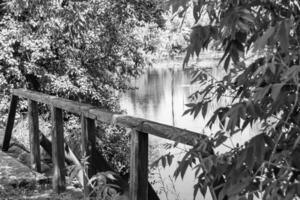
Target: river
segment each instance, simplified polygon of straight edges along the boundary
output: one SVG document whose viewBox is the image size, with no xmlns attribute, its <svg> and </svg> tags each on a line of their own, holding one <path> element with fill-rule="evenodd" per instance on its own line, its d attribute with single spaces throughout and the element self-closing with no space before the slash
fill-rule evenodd
<svg viewBox="0 0 300 200">
<path fill-rule="evenodd" d="M 205 126 L 215 109 L 228 103 L 232 99 L 224 98 L 208 107 L 206 119 L 200 115 L 195 119 L 189 115 L 181 116 L 186 109 L 185 105 L 189 102 L 188 97 L 195 91 L 201 88 L 196 84 L 190 84 L 192 76 L 191 70 L 182 70 L 182 59 L 170 59 L 168 60 L 163 60 L 146 69 L 145 73 L 137 79 L 131 81 L 131 85 L 138 89 L 130 91 L 123 95 L 120 102 L 121 108 L 125 110 L 127 114 L 155 121 L 201 133 L 208 134 L 212 132 Z M 195 182 L 193 172 L 189 171 L 186 174 L 184 180 L 179 179 L 175 180 L 171 177 L 177 165 L 173 165 L 164 169 L 160 167 L 159 174 L 157 171 L 155 178 L 159 180 L 154 186 L 155 190 L 160 191 L 160 198 L 163 200 L 193 200 L 193 186 Z M 210 67 L 210 74 L 217 79 L 223 78 L 225 72 L 218 65 L 220 53 L 214 52 L 209 52 L 205 54 L 201 54 L 199 58 L 192 61 L 191 63 L 198 67 Z M 253 134 L 242 134 L 237 135 L 231 139 L 229 145 L 248 140 Z M 155 144 L 169 142 L 155 137 L 150 137 L 150 143 Z M 211 199 L 209 193 L 206 197 L 198 196 L 197 199 Z M 159 149 L 160 154 L 166 153 L 164 149 Z M 172 153 L 178 153 L 180 150 L 172 150 Z M 225 147 L 220 151 L 227 151 Z M 183 145 L 181 148 L 185 148 Z"/>
</svg>

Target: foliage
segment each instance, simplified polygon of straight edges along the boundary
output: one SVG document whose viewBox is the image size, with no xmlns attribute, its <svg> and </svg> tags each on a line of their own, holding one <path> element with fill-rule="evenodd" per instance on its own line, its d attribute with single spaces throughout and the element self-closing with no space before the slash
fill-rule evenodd
<svg viewBox="0 0 300 200">
<path fill-rule="evenodd" d="M 201 89 L 190 96 L 191 101 L 185 114 L 192 113 L 195 117 L 201 112 L 205 118 L 207 106 L 223 97 L 232 96 L 232 101 L 226 106 L 218 108 L 208 122 L 207 126 L 211 128 L 215 124 L 219 125 L 219 130 L 215 133 L 212 128 L 213 136 L 204 141 L 200 140 L 186 153 L 174 175 L 183 177 L 187 167 L 192 167 L 195 171 L 195 175 L 198 181 L 194 188 L 194 198 L 199 191 L 204 195 L 209 189 L 214 199 L 254 199 L 254 197 L 265 199 L 295 199 L 300 196 L 299 169 L 300 114 L 299 97 L 299 82 L 300 56 L 299 51 L 300 23 L 300 6 L 298 1 L 272 0 L 257 1 L 231 0 L 220 1 L 194 0 L 195 24 L 192 29 L 190 43 L 183 66 L 188 66 L 189 57 L 193 55 L 199 55 L 200 51 L 206 48 L 208 43 L 212 40 L 220 40 L 225 53 L 219 62 L 227 72 L 226 76 L 219 80 L 212 78 L 203 69 L 196 73 L 193 81 L 203 85 Z M 216 152 L 217 148 L 225 143 L 229 138 L 238 133 L 246 134 L 244 131 L 250 126 L 259 123 L 262 129 L 252 138 L 244 144 L 237 144 L 226 152 Z M 176 8 L 182 6 L 183 10 L 190 1 L 180 1 L 170 0 L 171 4 Z M 198 21 L 206 15 L 210 21 L 209 25 L 203 25 Z M 216 151 L 213 152 L 208 151 L 211 147 Z M 160 160 L 166 163 L 167 157 Z M 245 57 L 250 56 L 251 60 Z"/>
<path fill-rule="evenodd" d="M 1 113 L 8 113 L 8 102 L 11 89 L 23 87 L 81 102 L 85 102 L 114 111 L 119 111 L 118 102 L 119 94 L 130 88 L 128 84 L 130 78 L 139 76 L 142 72 L 145 63 L 144 58 L 143 39 L 137 31 L 147 23 L 158 23 L 158 26 L 163 26 L 163 21 L 156 1 L 144 0 L 131 0 L 127 1 L 113 0 L 94 0 L 90 1 L 70 0 L 49 1 L 45 0 L 8 0 L 1 5 L 0 24 L 0 91 L 3 95 L 0 104 Z M 128 166 L 128 155 L 127 136 L 124 137 L 122 130 L 110 129 L 105 137 L 104 154 L 108 159 L 114 159 L 114 166 L 119 170 Z M 64 114 L 65 121 L 71 120 L 66 125 L 67 132 L 74 132 L 68 135 L 70 140 L 77 140 L 76 136 L 72 138 L 78 131 L 80 127 L 74 126 L 80 121 L 72 115 Z M 23 101 L 17 111 L 26 112 L 28 107 Z M 113 155 L 107 149 L 112 141 L 116 148 Z M 49 115 L 47 107 L 43 107 L 45 115 Z"/>
<path fill-rule="evenodd" d="M 108 126 L 110 127 L 106 127 L 105 131 L 100 137 L 99 147 L 106 160 L 113 166 L 115 170 L 123 175 L 128 174 L 129 174 L 130 148 L 129 149 L 130 142 L 129 138 L 130 134 L 124 129 Z"/>
<path fill-rule="evenodd" d="M 117 189 L 119 186 L 113 184 L 109 184 L 108 181 L 109 180 L 106 175 L 106 174 L 99 173 L 90 179 L 89 182 L 92 187 L 92 192 L 95 192 L 96 196 L 96 199 L 99 199 L 112 200 L 119 196 L 116 190 L 112 190 L 112 188 L 116 187 Z"/>
<path fill-rule="evenodd" d="M 39 90 L 45 93 L 54 94 L 70 99 L 87 102 L 111 109 L 116 109 L 116 101 L 118 97 L 118 92 L 128 89 L 127 81 L 130 77 L 139 75 L 144 65 L 141 46 L 142 41 L 135 39 L 137 34 L 133 29 L 141 25 L 143 21 L 150 22 L 155 20 L 159 14 L 156 10 L 155 4 L 148 1 L 140 1 L 104 1 L 100 0 L 94 1 L 27 1 L 7 1 L 5 14 L 1 18 L 1 31 L 0 35 L 1 53 L 0 58 L 1 62 L 0 75 L 1 91 L 8 95 L 12 88 L 22 87 L 29 84 L 30 88 Z"/>
</svg>

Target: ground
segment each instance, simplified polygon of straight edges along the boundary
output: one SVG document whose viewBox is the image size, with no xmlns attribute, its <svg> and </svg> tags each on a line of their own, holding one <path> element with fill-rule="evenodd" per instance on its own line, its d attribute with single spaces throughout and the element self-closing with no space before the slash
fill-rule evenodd
<svg viewBox="0 0 300 200">
<path fill-rule="evenodd" d="M 0 200 L 21 200 L 25 199 L 44 200 L 66 200 L 70 199 L 75 200 L 84 199 L 80 188 L 76 188 L 72 185 L 67 187 L 67 191 L 59 195 L 53 192 L 51 186 L 51 164 L 50 166 L 44 163 L 42 167 L 43 174 L 40 174 L 33 171 L 27 166 L 24 164 L 28 164 L 28 153 L 23 151 L 22 149 L 16 146 L 10 148 L 9 152 L 5 153 L 0 150 Z M 3 130 L 0 130 L 0 148 L 2 149 L 3 134 Z"/>
</svg>

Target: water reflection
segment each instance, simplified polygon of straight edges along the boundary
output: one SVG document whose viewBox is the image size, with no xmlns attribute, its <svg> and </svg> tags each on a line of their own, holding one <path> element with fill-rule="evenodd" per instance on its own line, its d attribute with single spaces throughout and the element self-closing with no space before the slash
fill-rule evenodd
<svg viewBox="0 0 300 200">
<path fill-rule="evenodd" d="M 227 105 L 232 100 L 229 98 L 224 98 L 217 102 L 212 103 L 208 108 L 206 118 L 203 118 L 200 113 L 196 119 L 189 115 L 181 116 L 186 109 L 185 104 L 189 102 L 188 97 L 195 91 L 200 89 L 199 85 L 193 84 L 191 86 L 192 70 L 182 70 L 182 60 L 166 60 L 155 64 L 154 67 L 148 68 L 143 76 L 131 82 L 132 86 L 136 87 L 136 90 L 130 91 L 122 96 L 120 103 L 122 108 L 127 111 L 127 114 L 186 129 L 201 133 L 210 134 L 211 131 L 204 127 L 213 113 L 218 107 Z M 180 179 L 172 183 L 178 191 L 177 191 L 180 195 L 180 200 L 189 200 L 193 199 L 193 186 L 195 182 L 194 177 L 194 172 L 187 172 L 183 181 Z M 199 67 L 211 67 L 210 74 L 217 79 L 221 79 L 225 74 L 221 67 L 217 67 L 219 59 L 219 55 L 213 54 L 200 55 L 200 60 L 194 61 L 195 65 Z M 238 134 L 228 142 L 228 145 L 248 140 L 251 136 L 251 134 Z M 172 166 L 162 170 L 161 173 L 163 178 L 167 180 L 173 173 L 176 167 L 177 166 L 173 165 Z M 150 142 L 166 142 L 166 140 L 158 139 L 154 137 L 150 137 Z M 170 194 L 170 199 L 178 199 L 176 194 L 175 196 Z M 160 196 L 162 200 L 167 198 L 162 193 Z M 229 150 L 224 147 L 219 150 L 221 151 Z M 211 199 L 210 196 L 204 199 Z M 177 152 L 174 149 L 172 153 Z M 219 127 L 215 127 L 212 129 L 216 129 Z"/>
<path fill-rule="evenodd" d="M 164 123 L 178 127 L 187 129 L 198 132 L 201 132 L 208 120 L 208 118 L 204 119 L 199 115 L 196 119 L 189 115 L 181 116 L 186 108 L 184 104 L 188 103 L 188 97 L 194 92 L 199 89 L 199 86 L 190 84 L 192 76 L 192 70 L 182 70 L 182 65 L 181 61 L 169 60 L 157 64 L 153 67 L 146 70 L 145 74 L 138 79 L 132 81 L 132 86 L 136 87 L 136 90 L 130 91 L 121 98 L 121 107 L 126 110 L 128 114 Z M 209 64 L 213 64 L 211 72 L 213 75 L 220 78 L 224 74 L 221 69 L 217 68 L 217 62 L 210 58 L 200 61 L 200 67 L 202 62 L 208 64 L 204 61 L 209 61 Z M 207 115 L 210 116 L 215 109 L 221 105 L 225 105 L 227 102 L 226 98 L 222 101 L 211 105 L 208 109 Z"/>
</svg>

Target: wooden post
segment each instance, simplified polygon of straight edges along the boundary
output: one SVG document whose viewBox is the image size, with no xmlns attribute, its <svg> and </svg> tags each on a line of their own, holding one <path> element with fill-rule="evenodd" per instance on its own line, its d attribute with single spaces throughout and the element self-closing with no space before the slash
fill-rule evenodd
<svg viewBox="0 0 300 200">
<path fill-rule="evenodd" d="M 15 117 L 16 111 L 18 100 L 19 99 L 18 96 L 12 95 L 12 97 L 9 111 L 8 118 L 6 126 L 4 138 L 3 140 L 2 151 L 8 151 L 10 143 L 12 132 L 14 124 Z"/>
<path fill-rule="evenodd" d="M 37 172 L 41 172 L 40 150 L 39 134 L 39 130 L 38 111 L 38 107 L 37 102 L 32 100 L 28 100 L 28 115 L 29 131 L 30 151 L 31 164 L 31 168 L 37 171 Z"/>
<path fill-rule="evenodd" d="M 81 130 L 82 128 L 81 142 L 82 156 L 88 157 L 87 162 L 88 165 L 85 167 L 85 171 L 86 175 L 90 178 L 91 177 L 96 173 L 95 168 L 96 167 L 92 167 L 95 163 L 96 144 L 95 127 L 95 121 L 89 118 L 87 118 L 82 115 L 81 118 Z M 84 179 L 84 186 L 83 184 L 85 197 L 89 197 L 88 196 L 90 192 L 87 183 L 88 180 L 86 176 Z"/>
<path fill-rule="evenodd" d="M 135 131 L 137 130 L 132 130 L 131 135 L 131 148 L 130 169 L 130 200 L 148 200 L 148 134 L 139 132 Z"/>
<path fill-rule="evenodd" d="M 66 184 L 65 176 L 66 170 L 65 172 L 65 167 L 64 160 L 65 162 L 64 147 L 63 124 L 63 121 L 62 110 L 53 106 L 52 106 L 51 110 L 52 114 L 51 116 L 52 120 L 52 158 L 54 166 L 53 181 L 53 189 L 58 193 L 63 192 L 66 188 L 65 184 Z"/>
</svg>

